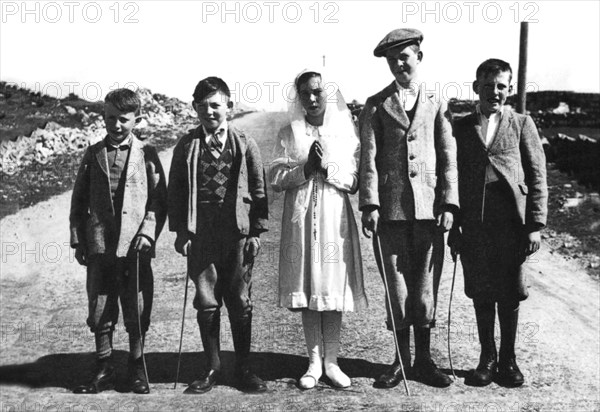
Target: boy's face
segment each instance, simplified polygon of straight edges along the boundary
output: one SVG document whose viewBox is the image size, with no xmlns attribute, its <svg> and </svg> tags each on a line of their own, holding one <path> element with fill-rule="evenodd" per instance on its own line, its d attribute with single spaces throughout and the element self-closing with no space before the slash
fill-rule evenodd
<svg viewBox="0 0 600 412">
<path fill-rule="evenodd" d="M 203 100 L 198 102 L 194 101 L 193 106 L 198 115 L 200 121 L 207 131 L 212 132 L 216 130 L 226 119 L 228 108 L 229 98 L 221 92 L 217 92 L 208 96 Z"/>
<path fill-rule="evenodd" d="M 134 113 L 136 112 L 124 112 L 115 107 L 112 103 L 105 103 L 104 108 L 104 117 L 107 133 L 110 138 L 113 142 L 120 143 L 127 139 L 129 135 L 135 126 L 142 119 Z"/>
<path fill-rule="evenodd" d="M 299 95 L 302 106 L 306 110 L 307 116 L 315 118 L 322 116 L 326 109 L 327 95 L 326 90 L 322 87 L 321 78 L 315 76 L 300 85 L 299 90 Z"/>
<path fill-rule="evenodd" d="M 512 86 L 510 85 L 511 77 L 511 72 L 500 72 L 496 74 L 481 74 L 478 79 L 474 81 L 473 86 L 474 91 L 479 95 L 480 104 L 480 108 L 483 114 L 487 116 L 500 111 L 506 100 L 512 90 Z"/>
<path fill-rule="evenodd" d="M 386 52 L 386 57 L 388 65 L 397 82 L 406 87 L 412 81 L 416 79 L 418 66 L 422 60 L 423 55 L 421 51 L 415 52 L 410 45 L 403 48 L 401 46 L 392 48 Z"/>
</svg>

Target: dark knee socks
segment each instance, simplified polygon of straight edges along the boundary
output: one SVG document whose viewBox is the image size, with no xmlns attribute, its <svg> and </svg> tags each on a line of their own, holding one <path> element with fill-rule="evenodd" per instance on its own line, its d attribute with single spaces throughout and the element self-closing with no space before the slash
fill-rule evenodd
<svg viewBox="0 0 600 412">
<path fill-rule="evenodd" d="M 221 365 L 220 362 L 220 311 L 207 312 L 198 312 L 197 319 L 199 325 L 201 337 L 206 358 L 208 368 L 214 370 L 220 370 Z"/>
<path fill-rule="evenodd" d="M 500 355 L 500 360 L 515 359 L 515 343 L 518 326 L 519 302 L 509 302 L 507 303 L 498 303 L 498 314 L 500 325 L 501 336 Z"/>
<path fill-rule="evenodd" d="M 113 330 L 97 332 L 95 334 L 96 355 L 98 362 L 105 362 L 109 360 L 111 356 L 112 352 L 112 346 Z"/>
<path fill-rule="evenodd" d="M 495 358 L 497 353 L 496 349 L 494 333 L 496 312 L 495 307 L 495 302 L 488 302 L 474 301 L 474 305 L 476 317 L 479 339 L 481 346 L 481 352 L 483 355 L 490 356 Z"/>
</svg>

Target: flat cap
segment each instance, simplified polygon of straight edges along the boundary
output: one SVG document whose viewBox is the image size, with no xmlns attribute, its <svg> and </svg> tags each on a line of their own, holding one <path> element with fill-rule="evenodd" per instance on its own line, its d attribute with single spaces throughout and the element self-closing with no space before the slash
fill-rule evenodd
<svg viewBox="0 0 600 412">
<path fill-rule="evenodd" d="M 377 57 L 384 57 L 386 53 L 389 49 L 401 46 L 405 47 L 411 44 L 420 44 L 423 40 L 424 36 L 419 30 L 415 29 L 406 28 L 404 29 L 397 29 L 390 32 L 382 39 L 374 50 L 374 55 Z"/>
</svg>

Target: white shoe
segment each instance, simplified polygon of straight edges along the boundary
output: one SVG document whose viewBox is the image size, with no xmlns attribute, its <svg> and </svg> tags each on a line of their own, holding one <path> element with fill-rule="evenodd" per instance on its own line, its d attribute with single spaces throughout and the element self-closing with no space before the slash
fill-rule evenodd
<svg viewBox="0 0 600 412">
<path fill-rule="evenodd" d="M 300 379 L 298 384 L 301 389 L 312 389 L 317 385 L 318 381 L 318 377 L 314 376 L 308 372 L 307 373 L 303 375 Z"/>
<path fill-rule="evenodd" d="M 330 379 L 334 385 L 339 388 L 346 388 L 351 386 L 351 379 L 343 372 L 341 370 L 338 365 L 332 363 L 325 366 L 325 370 L 326 374 Z"/>
</svg>

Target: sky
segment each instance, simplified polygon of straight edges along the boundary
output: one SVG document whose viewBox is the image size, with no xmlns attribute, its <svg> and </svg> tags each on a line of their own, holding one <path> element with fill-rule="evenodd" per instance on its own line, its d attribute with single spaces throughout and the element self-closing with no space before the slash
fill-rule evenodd
<svg viewBox="0 0 600 412">
<path fill-rule="evenodd" d="M 219 1 L 113 1 L 0 1 L 0 79 L 59 97 L 66 97 L 70 91 L 90 100 L 100 100 L 112 89 L 118 87 L 146 87 L 155 92 L 189 101 L 196 83 L 206 76 L 220 76 L 230 85 L 233 101 L 264 109 L 285 109 L 287 91 L 297 73 L 307 68 L 323 72 L 323 81 L 332 89 L 340 88 L 347 101 L 364 101 L 394 80 L 384 59 L 373 57 L 373 49 L 390 30 L 403 27 L 417 28 L 424 33 L 419 79 L 431 90 L 447 98 L 475 99 L 471 86 L 476 68 L 485 58 L 496 57 L 510 62 L 517 76 L 520 22 L 529 21 L 527 90 L 569 90 L 600 93 L 600 1 Z"/>
</svg>

